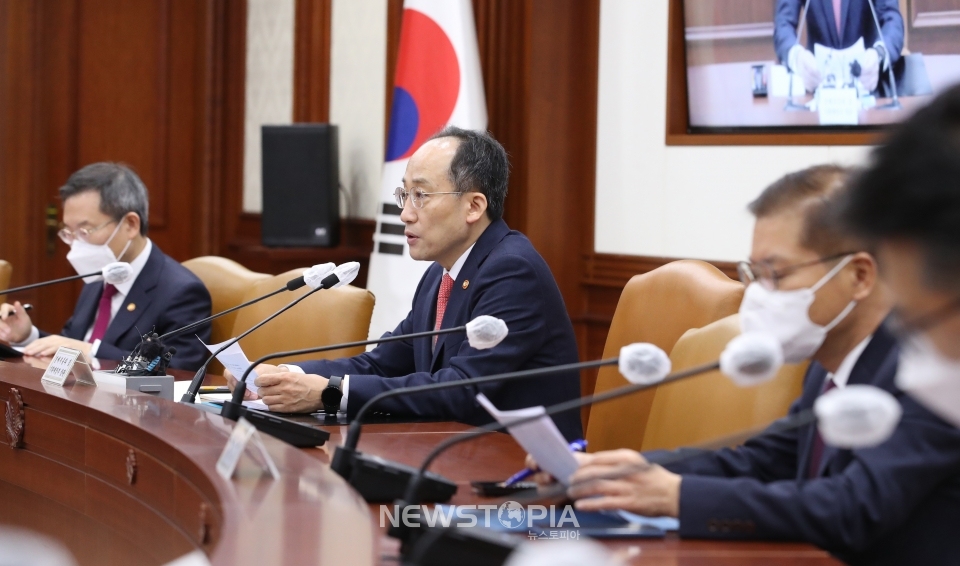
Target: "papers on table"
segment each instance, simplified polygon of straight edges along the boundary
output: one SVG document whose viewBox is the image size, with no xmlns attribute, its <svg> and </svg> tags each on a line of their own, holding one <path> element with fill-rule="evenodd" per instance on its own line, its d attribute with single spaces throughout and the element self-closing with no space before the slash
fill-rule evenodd
<svg viewBox="0 0 960 566">
<path fill-rule="evenodd" d="M 834 49 L 818 44 L 814 44 L 814 54 L 821 77 L 821 85 L 829 87 L 853 86 L 854 77 L 851 70 L 853 63 L 857 62 L 860 66 L 865 54 L 863 38 L 861 36 L 855 44 L 844 49 Z"/>
<path fill-rule="evenodd" d="M 569 479 L 578 468 L 578 464 L 567 443 L 551 418 L 545 414 L 545 409 L 541 406 L 509 411 L 500 411 L 481 393 L 476 396 L 478 401 L 499 423 L 507 426 L 509 432 L 517 442 L 534 458 L 541 469 L 547 472 L 564 485 L 569 485 Z M 540 415 L 540 418 L 521 425 L 510 426 L 511 422 Z"/>
<path fill-rule="evenodd" d="M 216 356 L 217 360 L 238 379 L 240 378 L 250 365 L 249 361 L 238 342 L 233 344 Z M 254 382 L 257 376 L 256 371 L 251 371 L 246 380 L 246 386 L 252 393 L 257 393 L 258 389 Z M 203 344 L 213 354 L 223 346 L 227 341 L 214 345 Z"/>
</svg>

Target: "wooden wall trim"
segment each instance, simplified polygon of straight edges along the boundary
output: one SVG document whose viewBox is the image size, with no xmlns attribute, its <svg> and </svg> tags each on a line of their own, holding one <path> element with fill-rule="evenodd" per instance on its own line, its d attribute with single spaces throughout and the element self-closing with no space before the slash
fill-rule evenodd
<svg viewBox="0 0 960 566">
<path fill-rule="evenodd" d="M 296 0 L 294 47 L 294 97 L 293 110 L 295 122 L 312 122 L 325 123 L 329 121 L 330 66 L 331 24 L 331 10 L 332 0 Z"/>
<path fill-rule="evenodd" d="M 683 0 L 669 0 L 667 86 L 666 130 L 665 141 L 666 145 L 869 145 L 876 144 L 882 134 L 881 131 L 835 132 L 769 132 L 719 133 L 691 133 L 689 126 Z"/>
<path fill-rule="evenodd" d="M 601 287 L 613 287 L 622 289 L 632 276 L 649 272 L 664 265 L 684 258 L 652 256 L 639 256 L 597 253 L 592 253 L 584 256 L 583 267 L 583 284 L 588 286 Z M 733 279 L 737 278 L 736 262 L 716 261 L 704 260 L 721 270 L 724 274 Z"/>
</svg>

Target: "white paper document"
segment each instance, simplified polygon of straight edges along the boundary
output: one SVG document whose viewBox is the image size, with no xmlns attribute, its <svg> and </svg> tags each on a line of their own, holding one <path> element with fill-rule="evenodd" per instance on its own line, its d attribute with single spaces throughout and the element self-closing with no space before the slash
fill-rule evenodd
<svg viewBox="0 0 960 566">
<path fill-rule="evenodd" d="M 578 468 L 578 464 L 567 443 L 551 418 L 545 414 L 545 410 L 543 406 L 507 411 L 498 410 L 482 393 L 476 397 L 479 403 L 501 424 L 507 426 L 510 434 L 536 461 L 540 468 L 551 475 L 564 485 L 569 485 L 569 479 Z M 510 426 L 510 423 L 541 414 L 540 418 L 521 425 Z"/>
<path fill-rule="evenodd" d="M 238 379 L 240 378 L 250 365 L 250 362 L 242 350 L 238 342 L 228 347 L 215 358 Z M 257 376 L 256 371 L 251 371 L 246 380 L 246 387 L 254 393 L 258 393 L 258 389 L 254 382 Z M 214 345 L 203 344 L 212 354 L 221 348 L 226 342 Z"/>
</svg>

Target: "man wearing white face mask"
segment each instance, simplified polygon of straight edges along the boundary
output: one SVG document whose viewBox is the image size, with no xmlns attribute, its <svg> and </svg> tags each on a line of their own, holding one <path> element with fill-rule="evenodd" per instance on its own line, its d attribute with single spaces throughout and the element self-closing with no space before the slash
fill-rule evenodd
<svg viewBox="0 0 960 566">
<path fill-rule="evenodd" d="M 842 192 L 847 172 L 841 167 L 821 166 L 790 174 L 770 186 L 749 206 L 756 219 L 750 263 L 741 264 L 739 272 L 749 286 L 740 310 L 743 329 L 774 334 L 782 344 L 787 361 L 812 359 L 801 396 L 791 407 L 792 414 L 809 409 L 824 391 L 850 384 L 869 384 L 895 394 L 903 407 L 903 418 L 887 442 L 871 448 L 848 450 L 825 446 L 813 424 L 783 432 L 767 431 L 734 448 L 704 453 L 615 480 L 587 483 L 568 492 L 582 510 L 621 509 L 645 515 L 670 515 L 680 518 L 680 536 L 693 538 L 803 540 L 818 545 L 847 562 L 857 564 L 953 564 L 960 555 L 960 539 L 946 533 L 960 522 L 960 433 L 903 394 L 894 384 L 899 353 L 894 336 L 882 325 L 893 304 L 888 290 L 879 283 L 875 261 L 858 240 L 843 235 L 827 215 Z M 663 461 L 674 453 L 619 450 L 583 455 L 574 482 L 609 474 L 621 465 Z"/>
<path fill-rule="evenodd" d="M 0 305 L 0 338 L 24 348 L 24 354 L 32 356 L 51 356 L 62 345 L 79 350 L 88 358 L 120 360 L 140 342 L 142 332 L 155 330 L 161 334 L 211 315 L 211 299 L 202 282 L 177 262 L 167 256 L 147 237 L 148 219 L 148 193 L 140 178 L 126 166 L 110 163 L 94 163 L 74 173 L 60 190 L 63 207 L 63 227 L 58 234 L 70 247 L 67 259 L 78 274 L 93 273 L 116 261 L 130 262 L 133 276 L 120 285 L 105 284 L 100 277 L 90 277 L 82 291 L 73 315 L 66 323 L 60 335 L 50 335 L 37 329 L 19 303 Z M 166 345 L 178 348 L 170 367 L 196 369 L 205 357 L 203 346 L 191 332 L 173 339 Z M 195 334 L 205 341 L 209 340 L 210 326 L 206 325 Z"/>
<path fill-rule="evenodd" d="M 873 241 L 877 248 L 883 276 L 896 295 L 898 327 L 903 349 L 897 380 L 899 386 L 943 418 L 960 428 L 960 85 L 945 92 L 902 124 L 884 145 L 875 150 L 870 167 L 856 180 L 842 211 L 844 220 L 859 233 Z"/>
</svg>

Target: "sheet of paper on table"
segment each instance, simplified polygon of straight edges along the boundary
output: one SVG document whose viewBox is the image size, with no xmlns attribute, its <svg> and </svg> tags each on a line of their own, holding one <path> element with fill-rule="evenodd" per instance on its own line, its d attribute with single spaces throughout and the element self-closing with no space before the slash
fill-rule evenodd
<svg viewBox="0 0 960 566">
<path fill-rule="evenodd" d="M 238 379 L 247 369 L 251 365 L 249 361 L 238 342 L 233 344 L 215 357 Z M 257 376 L 256 371 L 251 371 L 248 375 L 246 382 L 247 389 L 257 394 L 258 389 L 254 382 Z M 212 354 L 221 348 L 227 341 L 218 344 L 212 345 L 203 344 Z"/>
<path fill-rule="evenodd" d="M 551 418 L 545 414 L 545 409 L 541 406 L 509 411 L 500 411 L 481 393 L 476 396 L 479 403 L 502 425 L 506 425 L 510 434 L 536 461 L 540 468 L 550 474 L 564 485 L 568 485 L 570 476 L 577 470 L 578 464 L 567 443 Z M 510 423 L 542 414 L 540 418 L 521 425 L 510 426 Z"/>
</svg>

